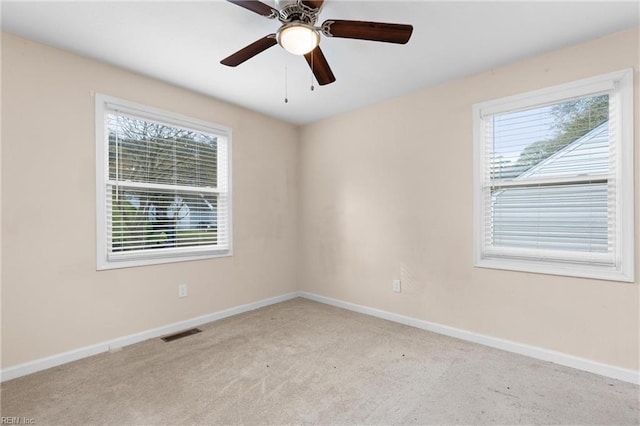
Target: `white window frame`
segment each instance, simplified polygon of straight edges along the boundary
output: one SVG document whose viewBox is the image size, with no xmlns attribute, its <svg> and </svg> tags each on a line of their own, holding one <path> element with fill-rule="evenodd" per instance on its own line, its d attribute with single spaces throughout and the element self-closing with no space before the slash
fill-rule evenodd
<svg viewBox="0 0 640 426">
<path fill-rule="evenodd" d="M 474 181 L 474 262 L 476 267 L 508 270 L 629 282 L 634 282 L 634 176 L 633 163 L 634 159 L 633 106 L 633 69 L 626 69 L 620 71 L 477 104 L 473 105 Z M 484 195 L 483 178 L 485 170 L 484 139 L 485 129 L 491 116 L 534 107 L 556 103 L 603 92 L 613 93 L 609 102 L 615 102 L 616 118 L 608 124 L 616 127 L 610 134 L 615 135 L 618 152 L 615 158 L 616 211 L 615 222 L 615 258 L 613 266 L 594 263 L 576 262 L 558 255 L 558 251 L 537 251 L 534 256 L 524 250 L 489 247 L 485 241 L 485 216 L 487 199 Z"/>
<path fill-rule="evenodd" d="M 196 260 L 233 256 L 232 192 L 231 170 L 232 160 L 232 128 L 215 124 L 110 96 L 95 93 L 96 182 L 96 239 L 97 243 L 96 258 L 96 270 L 102 270 Z M 227 162 L 219 172 L 223 172 L 226 176 L 228 190 L 227 195 L 227 209 L 228 243 L 224 248 L 213 248 L 206 246 L 183 247 L 179 250 L 160 251 L 150 250 L 146 253 L 139 253 L 134 256 L 113 256 L 109 260 L 108 251 L 108 234 L 106 189 L 109 178 L 108 153 L 108 130 L 106 122 L 106 115 L 115 108 L 126 114 L 161 123 L 180 127 L 215 135 L 225 139 L 227 146 Z"/>
</svg>

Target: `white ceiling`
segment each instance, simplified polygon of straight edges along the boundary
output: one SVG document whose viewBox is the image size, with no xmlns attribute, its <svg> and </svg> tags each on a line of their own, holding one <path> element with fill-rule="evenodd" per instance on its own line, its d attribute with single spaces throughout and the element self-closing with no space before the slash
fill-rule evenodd
<svg viewBox="0 0 640 426">
<path fill-rule="evenodd" d="M 277 45 L 235 68 L 224 67 L 219 61 L 248 44 L 276 30 L 280 24 L 225 1 L 162 1 L 2 2 L 1 17 L 2 30 L 87 56 L 258 111 L 291 123 L 304 124 L 396 96 L 490 69 L 497 66 L 639 25 L 639 1 L 529 2 L 375 1 L 371 2 L 327 0 L 317 23 L 330 19 L 348 19 L 413 24 L 413 38 L 405 45 L 323 37 L 321 47 L 337 79 L 336 83 L 310 90 L 311 72 L 304 58 L 287 54 Z M 288 103 L 284 104 L 285 90 L 285 63 L 287 68 Z M 263 1 L 274 6 L 274 0 Z"/>
</svg>

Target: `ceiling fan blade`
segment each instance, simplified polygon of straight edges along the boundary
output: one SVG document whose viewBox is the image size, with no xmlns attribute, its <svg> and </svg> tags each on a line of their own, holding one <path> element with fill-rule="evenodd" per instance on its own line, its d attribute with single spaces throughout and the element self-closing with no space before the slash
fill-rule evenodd
<svg viewBox="0 0 640 426">
<path fill-rule="evenodd" d="M 304 55 L 305 58 L 310 67 L 311 67 L 316 79 L 320 85 L 324 85 L 329 84 L 337 80 L 336 79 L 322 51 L 319 46 L 311 52 Z"/>
<path fill-rule="evenodd" d="M 321 8 L 324 2 L 324 0 L 301 0 L 300 2 L 305 5 L 313 9 L 317 9 Z"/>
<path fill-rule="evenodd" d="M 324 35 L 331 37 L 358 39 L 401 44 L 406 44 L 410 39 L 413 29 L 412 25 L 372 22 L 344 20 L 326 20 L 322 26 L 322 31 Z"/>
<path fill-rule="evenodd" d="M 221 64 L 234 67 L 244 62 L 271 47 L 277 44 L 275 34 L 271 34 L 262 38 L 247 46 L 226 58 L 221 61 Z"/>
<path fill-rule="evenodd" d="M 277 10 L 266 4 L 256 0 L 226 0 L 230 2 L 253 12 L 269 18 L 274 18 L 280 14 Z"/>
</svg>

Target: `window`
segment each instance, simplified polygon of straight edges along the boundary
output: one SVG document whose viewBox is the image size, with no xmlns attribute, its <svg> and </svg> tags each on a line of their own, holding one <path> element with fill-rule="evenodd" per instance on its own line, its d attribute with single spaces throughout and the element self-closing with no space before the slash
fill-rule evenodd
<svg viewBox="0 0 640 426">
<path fill-rule="evenodd" d="M 230 133 L 229 129 L 102 95 L 96 95 L 97 221 L 97 269 L 105 269 L 199 259 L 231 254 Z"/>
<path fill-rule="evenodd" d="M 474 253 L 476 266 L 494 268 L 625 281 L 633 281 L 633 137 L 632 70 L 618 72 L 507 98 L 474 105 Z"/>
</svg>

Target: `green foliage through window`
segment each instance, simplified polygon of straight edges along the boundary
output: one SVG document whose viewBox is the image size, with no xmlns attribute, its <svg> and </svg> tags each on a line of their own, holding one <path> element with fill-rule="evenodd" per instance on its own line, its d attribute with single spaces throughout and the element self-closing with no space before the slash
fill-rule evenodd
<svg viewBox="0 0 640 426">
<path fill-rule="evenodd" d="M 123 115 L 108 113 L 109 179 L 113 181 L 111 205 L 112 252 L 161 248 L 217 244 L 217 196 L 207 190 L 217 189 L 217 157 L 218 141 L 215 136 Z M 147 188 L 131 188 L 129 183 L 141 184 Z"/>
</svg>

